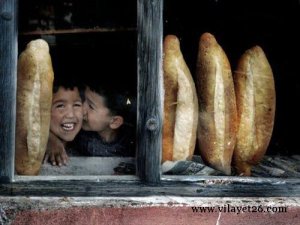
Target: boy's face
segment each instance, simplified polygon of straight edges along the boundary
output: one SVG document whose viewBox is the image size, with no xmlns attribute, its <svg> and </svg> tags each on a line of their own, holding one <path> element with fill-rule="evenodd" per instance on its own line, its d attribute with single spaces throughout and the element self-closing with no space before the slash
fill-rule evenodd
<svg viewBox="0 0 300 225">
<path fill-rule="evenodd" d="M 69 89 L 65 89 L 64 87 L 59 87 L 58 92 L 54 93 L 52 102 L 51 115 L 51 119 L 50 128 L 51 132 L 65 142 L 72 141 L 80 130 L 82 125 L 83 112 L 82 101 L 77 88 L 75 87 L 73 90 Z"/>
<path fill-rule="evenodd" d="M 112 120 L 113 117 L 111 116 L 110 111 L 105 105 L 104 98 L 95 92 L 91 91 L 88 87 L 85 91 L 85 95 L 84 110 L 84 118 L 82 128 L 87 131 L 95 131 L 99 133 L 103 132 L 104 131 L 110 130 L 110 124 Z"/>
</svg>

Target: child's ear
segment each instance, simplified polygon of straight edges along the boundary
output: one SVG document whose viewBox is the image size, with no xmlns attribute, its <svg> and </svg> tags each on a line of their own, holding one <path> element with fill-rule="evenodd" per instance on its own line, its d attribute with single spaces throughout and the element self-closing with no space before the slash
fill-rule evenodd
<svg viewBox="0 0 300 225">
<path fill-rule="evenodd" d="M 113 129 L 117 129 L 122 125 L 124 121 L 122 116 L 113 116 L 112 120 L 110 124 L 110 128 Z"/>
</svg>

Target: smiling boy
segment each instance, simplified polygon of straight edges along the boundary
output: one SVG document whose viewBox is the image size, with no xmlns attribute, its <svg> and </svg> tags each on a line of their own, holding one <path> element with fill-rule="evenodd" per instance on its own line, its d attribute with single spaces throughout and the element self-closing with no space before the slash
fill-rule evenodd
<svg viewBox="0 0 300 225">
<path fill-rule="evenodd" d="M 47 148 L 46 153 L 44 158 L 44 162 L 50 161 L 51 164 L 60 166 L 66 164 L 68 160 L 68 157 L 65 149 L 68 142 L 72 141 L 80 130 L 82 125 L 83 113 L 83 107 L 82 101 L 78 87 L 74 83 L 70 82 L 66 83 L 55 84 L 53 90 L 53 97 L 51 111 L 51 115 L 50 130 Z"/>
</svg>

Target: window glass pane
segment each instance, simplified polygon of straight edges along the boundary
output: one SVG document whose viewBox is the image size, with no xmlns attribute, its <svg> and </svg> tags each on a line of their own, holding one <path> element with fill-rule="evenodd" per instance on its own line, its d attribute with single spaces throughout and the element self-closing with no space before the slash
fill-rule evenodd
<svg viewBox="0 0 300 225">
<path fill-rule="evenodd" d="M 93 0 L 89 1 L 71 0 L 42 0 L 19 1 L 19 55 L 25 50 L 28 43 L 38 39 L 43 39 L 49 46 L 54 74 L 53 93 L 51 108 L 50 137 L 47 150 L 50 154 L 63 155 L 61 160 L 49 160 L 58 163 L 66 158 L 64 153 L 60 154 L 64 147 L 69 159 L 66 166 L 53 166 L 48 162 L 44 163 L 39 172 L 39 164 L 42 158 L 35 153 L 31 156 L 27 155 L 28 150 L 25 143 L 17 153 L 25 151 L 24 156 L 16 155 L 16 166 L 18 174 L 61 175 L 92 175 L 135 174 L 136 136 L 137 85 L 136 58 L 136 48 L 137 44 L 136 31 L 136 1 L 106 0 Z M 26 101 L 22 107 L 27 107 L 21 115 L 28 113 L 30 118 L 38 126 L 28 130 L 34 138 L 27 138 L 34 148 L 36 143 L 41 139 L 44 134 L 36 133 L 44 123 L 37 120 Z M 30 72 L 31 67 L 37 66 L 33 63 L 42 65 L 40 59 L 34 57 L 40 53 L 32 51 L 33 59 L 24 59 L 24 68 L 20 69 L 24 74 L 26 69 Z M 25 166 L 31 160 L 35 160 L 38 164 Z M 35 167 L 34 171 L 26 172 L 26 167 Z M 42 146 L 35 151 L 44 151 Z M 32 86 L 32 90 L 37 92 L 36 86 Z M 33 103 L 39 101 L 32 96 Z M 44 85 L 42 81 L 37 81 L 40 86 Z M 30 98 L 29 90 L 25 90 L 29 97 Z M 26 135 L 21 133 L 21 138 Z M 21 107 L 19 102 L 19 112 Z M 18 79 L 19 83 L 23 82 Z"/>
<path fill-rule="evenodd" d="M 299 68 L 296 61 L 297 56 L 294 50 L 299 48 L 299 36 L 293 27 L 299 27 L 299 1 L 264 2 L 260 1 L 245 1 L 235 2 L 224 0 L 184 1 L 177 0 L 164 0 L 164 54 L 165 106 L 162 174 L 181 175 L 244 175 L 266 177 L 299 177 L 297 166 L 299 158 L 296 146 L 297 138 L 293 130 L 299 122 L 298 110 L 290 107 L 296 102 L 299 95 Z M 193 103 L 195 87 L 198 104 Z M 198 120 L 194 115 L 199 111 Z"/>
</svg>

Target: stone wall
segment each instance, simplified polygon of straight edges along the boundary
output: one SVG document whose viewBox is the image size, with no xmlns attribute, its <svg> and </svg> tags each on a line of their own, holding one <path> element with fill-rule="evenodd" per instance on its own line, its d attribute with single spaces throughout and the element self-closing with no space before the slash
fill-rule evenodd
<svg viewBox="0 0 300 225">
<path fill-rule="evenodd" d="M 118 198 L 114 197 L 53 197 L 0 197 L 0 213 L 1 215 L 0 224 L 25 225 L 68 225 L 109 224 L 116 225 L 120 224 L 131 225 L 153 225 L 184 224 L 191 225 L 195 224 L 208 225 L 238 225 L 247 224 L 279 225 L 283 224 L 300 225 L 300 198 L 201 198 L 165 196 L 153 196 L 149 197 L 122 197 Z"/>
</svg>

